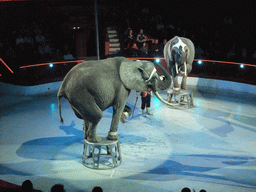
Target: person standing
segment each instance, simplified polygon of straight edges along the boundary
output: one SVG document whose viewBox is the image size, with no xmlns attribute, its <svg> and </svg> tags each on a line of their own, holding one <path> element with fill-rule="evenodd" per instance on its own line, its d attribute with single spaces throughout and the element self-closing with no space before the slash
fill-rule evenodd
<svg viewBox="0 0 256 192">
<path fill-rule="evenodd" d="M 141 105 L 142 115 L 144 116 L 149 115 L 153 115 L 153 113 L 151 113 L 150 109 L 151 103 L 151 99 L 152 93 L 151 95 L 152 90 L 151 87 L 148 91 L 142 92 L 141 93 L 141 99 L 142 103 Z"/>
</svg>

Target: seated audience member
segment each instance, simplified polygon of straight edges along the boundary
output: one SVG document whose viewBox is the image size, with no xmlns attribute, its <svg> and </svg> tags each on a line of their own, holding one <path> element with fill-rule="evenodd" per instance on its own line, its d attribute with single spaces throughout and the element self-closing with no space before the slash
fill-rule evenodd
<svg viewBox="0 0 256 192">
<path fill-rule="evenodd" d="M 130 48 L 133 49 L 138 50 L 138 47 L 136 43 L 133 43 L 132 47 Z"/>
<path fill-rule="evenodd" d="M 188 188 L 186 187 L 182 189 L 181 192 L 190 192 L 192 191 Z"/>
<path fill-rule="evenodd" d="M 167 39 L 164 39 L 162 44 L 161 45 L 161 50 L 160 50 L 163 56 L 164 52 L 163 54 L 164 50 L 164 47 L 167 42 L 168 42 Z"/>
<path fill-rule="evenodd" d="M 151 54 L 153 57 L 157 56 L 161 56 L 162 55 L 161 52 L 161 45 L 159 43 L 158 39 L 155 39 L 155 40 L 151 47 Z"/>
<path fill-rule="evenodd" d="M 124 42 L 125 40 L 125 47 L 127 48 L 131 48 L 131 46 L 132 46 L 135 41 L 136 43 L 136 39 L 135 35 L 134 35 L 132 30 L 130 28 L 128 35 L 126 36 Z"/>
<path fill-rule="evenodd" d="M 142 48 L 141 46 L 140 49 L 144 54 L 145 52 L 145 56 L 149 55 L 148 54 L 148 48 L 146 42 L 143 42 Z"/>
<path fill-rule="evenodd" d="M 204 56 L 204 52 L 202 48 L 199 46 L 201 45 L 197 45 L 196 49 L 195 50 L 195 58 L 200 59 L 202 59 Z"/>
<path fill-rule="evenodd" d="M 29 180 L 25 180 L 22 184 L 22 192 L 32 192 L 33 190 L 33 185 L 31 181 Z"/>
<path fill-rule="evenodd" d="M 97 186 L 93 188 L 92 192 L 103 192 L 103 189 L 101 187 Z"/>
<path fill-rule="evenodd" d="M 136 40 L 137 40 L 137 43 L 139 48 L 142 47 L 143 43 L 147 41 L 147 36 L 144 34 L 143 29 L 140 29 L 139 35 L 138 33 Z"/>
<path fill-rule="evenodd" d="M 65 192 L 64 186 L 61 184 L 56 184 L 52 186 L 51 191 L 52 192 Z"/>
</svg>

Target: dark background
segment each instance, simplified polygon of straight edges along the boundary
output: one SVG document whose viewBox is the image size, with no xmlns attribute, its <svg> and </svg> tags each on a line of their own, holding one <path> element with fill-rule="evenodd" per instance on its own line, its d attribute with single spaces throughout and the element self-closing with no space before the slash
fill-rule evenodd
<svg viewBox="0 0 256 192">
<path fill-rule="evenodd" d="M 204 0 L 190 1 L 181 0 L 177 1 L 167 1 L 161 0 L 157 1 L 135 0 L 124 1 L 110 0 L 97 0 L 98 8 L 99 34 L 100 52 L 101 58 L 105 57 L 106 28 L 109 26 L 117 26 L 122 49 L 123 47 L 123 35 L 127 28 L 131 27 L 135 33 L 138 33 L 140 28 L 143 28 L 146 34 L 153 38 L 158 38 L 161 43 L 164 38 L 169 39 L 176 35 L 188 37 L 194 42 L 195 46 L 199 45 L 207 53 L 204 59 L 237 62 L 255 64 L 255 60 L 250 57 L 256 50 L 255 41 L 255 16 L 256 6 L 254 1 L 234 1 L 228 0 L 202 1 Z M 32 65 L 37 63 L 41 63 L 59 61 L 63 61 L 64 55 L 72 54 L 74 60 L 85 57 L 96 56 L 96 50 L 94 10 L 94 0 L 48 1 L 32 0 L 30 1 L 0 2 L 0 56 L 13 70 L 17 76 L 25 72 L 20 70 L 20 66 Z M 219 76 L 219 78 L 238 79 L 241 81 L 246 77 L 254 81 L 255 67 L 247 67 L 242 73 L 238 66 L 214 64 L 210 63 L 207 65 L 193 67 L 192 74 L 203 74 L 209 76 Z M 49 76 L 48 69 L 40 68 L 29 69 L 28 75 L 33 69 L 41 77 L 36 80 L 42 82 L 42 78 Z M 51 72 L 51 76 L 62 77 L 71 68 L 66 66 L 59 66 L 57 72 Z M 19 35 L 32 38 L 34 43 L 26 43 L 17 45 L 16 41 Z M 227 58 L 227 53 L 231 48 L 235 41 L 236 46 L 235 51 L 235 56 L 231 58 Z M 0 63 L 0 73 L 4 76 L 11 76 L 10 72 Z M 36 42 L 36 36 L 39 32 L 45 37 L 44 42 Z M 50 53 L 40 52 L 41 47 L 50 47 Z M 241 53 L 244 47 L 247 52 L 247 57 L 243 58 Z M 232 19 L 231 23 L 225 22 L 225 17 L 227 20 Z M 78 29 L 72 29 L 77 26 L 81 27 Z M 222 73 L 229 70 L 228 74 Z"/>
</svg>

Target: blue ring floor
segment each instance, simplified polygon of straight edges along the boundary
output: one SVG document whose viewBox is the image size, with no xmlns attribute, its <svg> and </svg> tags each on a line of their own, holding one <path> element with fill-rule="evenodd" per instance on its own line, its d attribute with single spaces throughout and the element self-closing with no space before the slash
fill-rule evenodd
<svg viewBox="0 0 256 192">
<path fill-rule="evenodd" d="M 208 192 L 227 191 L 251 192 L 256 191 L 256 149 L 255 145 L 256 137 L 256 102 L 255 95 L 250 95 L 237 92 L 233 92 L 192 88 L 194 95 L 194 108 L 180 110 L 168 107 L 163 104 L 154 96 L 151 103 L 151 111 L 155 114 L 149 117 L 143 117 L 140 109 L 141 101 L 139 97 L 133 116 L 128 118 L 126 123 L 120 123 L 118 133 L 120 137 L 121 149 L 123 162 L 118 168 L 107 170 L 95 170 L 87 168 L 82 165 L 83 144 L 83 121 L 77 118 L 64 98 L 62 100 L 62 113 L 65 124 L 60 124 L 56 94 L 40 96 L 31 96 L 23 97 L 7 95 L 1 97 L 0 112 L 0 179 L 20 185 L 25 180 L 30 179 L 37 190 L 50 191 L 51 186 L 57 183 L 63 184 L 66 191 L 91 191 L 94 186 L 101 186 L 104 192 L 119 191 L 123 192 L 148 191 L 159 191 L 180 192 L 185 186 L 198 192 L 203 188 Z M 104 112 L 104 116 L 98 125 L 98 133 L 107 133 L 111 122 L 112 114 L 112 107 Z M 126 102 L 133 108 L 137 94 L 133 90 Z M 166 91 L 161 91 L 160 95 L 166 98 Z"/>
</svg>

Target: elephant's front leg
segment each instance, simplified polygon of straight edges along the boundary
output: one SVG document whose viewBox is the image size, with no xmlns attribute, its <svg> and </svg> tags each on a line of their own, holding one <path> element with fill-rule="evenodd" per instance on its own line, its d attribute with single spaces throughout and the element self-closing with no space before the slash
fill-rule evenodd
<svg viewBox="0 0 256 192">
<path fill-rule="evenodd" d="M 89 121 L 88 120 L 84 120 L 84 128 L 83 126 L 84 134 L 84 139 L 87 139 L 88 130 L 89 130 L 91 125 Z"/>
<path fill-rule="evenodd" d="M 181 89 L 186 90 L 187 88 L 187 76 L 184 75 L 182 79 L 181 85 Z"/>
<path fill-rule="evenodd" d="M 121 90 L 120 88 L 119 95 L 115 100 L 115 102 L 113 106 L 113 115 L 110 130 L 107 137 L 108 140 L 118 140 L 119 138 L 119 136 L 117 134 L 118 127 L 121 116 L 125 106 L 128 95 L 128 91 L 124 88 L 123 89 L 125 90 Z"/>
<path fill-rule="evenodd" d="M 174 95 L 178 95 L 180 92 L 179 82 L 178 79 L 178 75 L 175 69 L 173 68 L 172 72 L 173 76 L 172 74 L 173 78 L 173 93 Z"/>
</svg>

